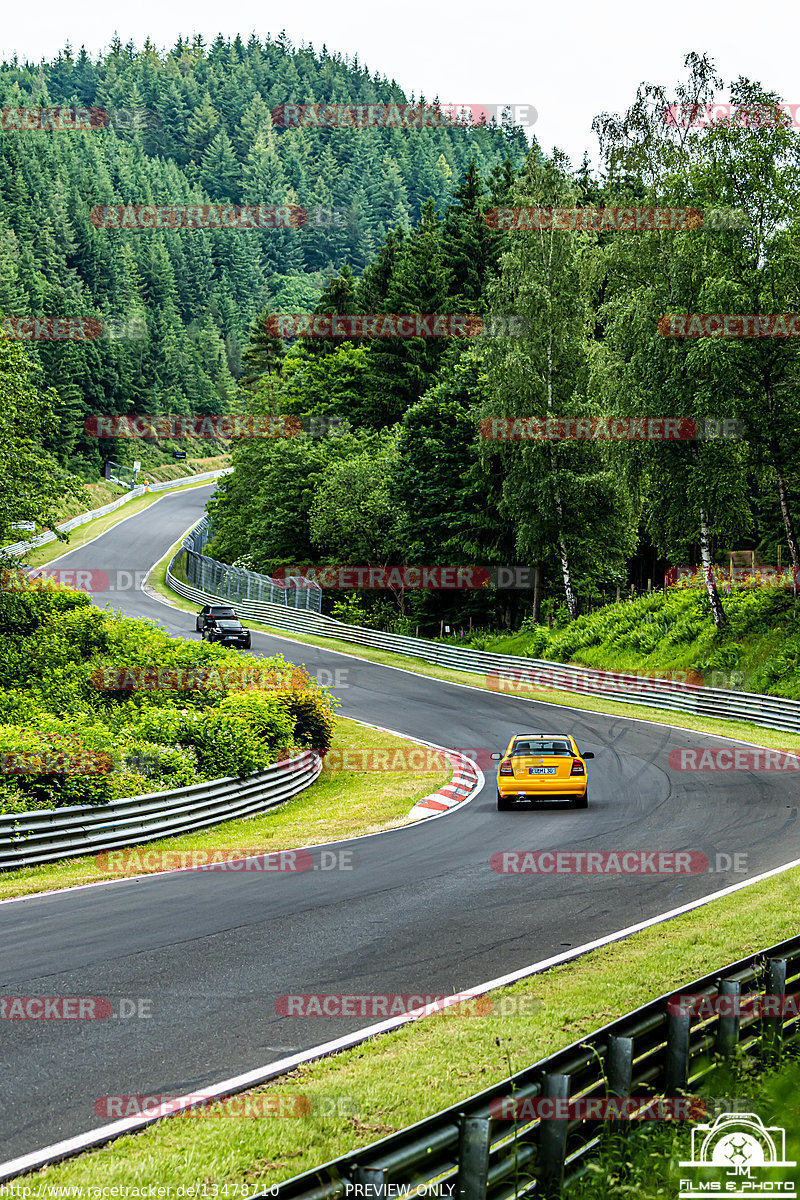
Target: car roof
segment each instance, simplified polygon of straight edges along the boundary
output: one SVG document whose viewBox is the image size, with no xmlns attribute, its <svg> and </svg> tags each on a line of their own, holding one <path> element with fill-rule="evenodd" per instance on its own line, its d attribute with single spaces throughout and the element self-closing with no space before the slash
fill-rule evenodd
<svg viewBox="0 0 800 1200">
<path fill-rule="evenodd" d="M 556 733 L 552 732 L 538 732 L 534 733 L 528 732 L 523 733 L 516 733 L 508 740 L 525 739 L 569 739 L 573 735 L 563 732 Z"/>
</svg>

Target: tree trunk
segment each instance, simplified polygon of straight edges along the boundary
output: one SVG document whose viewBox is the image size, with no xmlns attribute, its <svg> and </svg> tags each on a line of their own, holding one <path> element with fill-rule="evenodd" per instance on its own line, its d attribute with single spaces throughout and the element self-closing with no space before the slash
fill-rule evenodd
<svg viewBox="0 0 800 1200">
<path fill-rule="evenodd" d="M 556 485 L 554 489 L 554 502 L 557 516 L 559 557 L 561 562 L 562 575 L 570 619 L 575 620 L 578 614 L 578 608 L 577 599 L 573 591 L 568 553 L 563 536 L 563 509 L 559 490 Z M 555 478 L 555 465 L 554 456 L 551 448 L 551 465 Z"/>
<path fill-rule="evenodd" d="M 558 537 L 558 546 L 562 569 L 562 574 L 570 619 L 574 621 L 578 614 L 577 600 L 573 591 L 568 554 L 563 536 L 563 510 L 561 498 L 557 483 L 557 477 L 555 455 L 551 444 L 550 451 L 550 460 L 554 491 L 554 501 L 557 515 Z M 552 325 L 550 323 L 547 353 L 547 412 L 549 418 L 552 412 L 552 389 L 553 369 L 552 346 Z M 552 296 L 548 285 L 548 314 L 552 311 Z"/>
<path fill-rule="evenodd" d="M 716 628 L 721 630 L 727 623 L 727 618 L 720 599 L 713 573 L 710 544 L 711 540 L 705 513 L 701 509 L 700 516 L 700 553 L 706 587 Z"/>
<path fill-rule="evenodd" d="M 800 569 L 800 560 L 793 520 L 789 505 L 784 476 L 778 454 L 773 449 L 773 460 L 778 482 L 778 490 L 781 512 L 785 530 L 787 544 L 791 555 L 793 568 L 793 590 L 795 603 L 797 602 L 798 594 L 798 573 Z"/>
<path fill-rule="evenodd" d="M 541 617 L 541 573 L 542 565 L 540 561 L 534 568 L 534 590 L 532 619 L 535 624 L 539 624 Z"/>
<path fill-rule="evenodd" d="M 562 574 L 566 597 L 567 605 L 571 620 L 576 620 L 578 613 L 578 608 L 577 599 L 573 590 L 572 586 L 568 555 L 566 547 L 562 537 L 559 535 L 558 546 L 562 569 Z M 560 510 L 560 498 L 557 504 Z"/>
</svg>

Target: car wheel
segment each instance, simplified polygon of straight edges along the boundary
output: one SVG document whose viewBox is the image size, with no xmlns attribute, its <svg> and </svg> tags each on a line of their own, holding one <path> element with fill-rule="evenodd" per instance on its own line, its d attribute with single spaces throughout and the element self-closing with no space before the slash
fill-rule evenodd
<svg viewBox="0 0 800 1200">
<path fill-rule="evenodd" d="M 497 790 L 496 797 L 496 803 L 497 811 L 507 811 L 510 807 L 510 801 L 500 794 L 499 790 Z"/>
<path fill-rule="evenodd" d="M 589 799 L 588 788 L 581 797 L 576 797 L 573 803 L 573 807 L 580 809 L 584 809 L 588 808 L 588 803 Z"/>
<path fill-rule="evenodd" d="M 196 631 L 202 633 L 202 628 L 201 623 L 199 619 L 197 619 L 196 624 Z"/>
</svg>

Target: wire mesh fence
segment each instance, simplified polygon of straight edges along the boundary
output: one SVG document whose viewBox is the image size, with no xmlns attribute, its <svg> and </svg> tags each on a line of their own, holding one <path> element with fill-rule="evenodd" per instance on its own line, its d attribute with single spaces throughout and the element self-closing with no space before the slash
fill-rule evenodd
<svg viewBox="0 0 800 1200">
<path fill-rule="evenodd" d="M 316 582 L 301 576 L 291 576 L 278 580 L 251 570 L 235 567 L 206 556 L 203 551 L 213 535 L 209 518 L 205 518 L 186 537 L 170 568 L 173 576 L 182 583 L 230 603 L 268 603 L 317 613 L 321 611 L 321 589 Z"/>
</svg>

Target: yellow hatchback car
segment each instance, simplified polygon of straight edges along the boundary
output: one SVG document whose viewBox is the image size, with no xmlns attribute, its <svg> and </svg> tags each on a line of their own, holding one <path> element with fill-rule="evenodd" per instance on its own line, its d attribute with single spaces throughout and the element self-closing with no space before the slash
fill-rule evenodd
<svg viewBox="0 0 800 1200">
<path fill-rule="evenodd" d="M 527 804 L 546 803 L 553 801 L 570 801 L 573 807 L 585 809 L 588 805 L 588 779 L 586 760 L 595 758 L 593 752 L 581 753 L 575 740 L 570 734 L 520 733 L 512 737 L 504 754 L 493 754 L 492 758 L 499 761 L 497 776 L 497 810 L 504 810 L 521 803 Z"/>
</svg>

